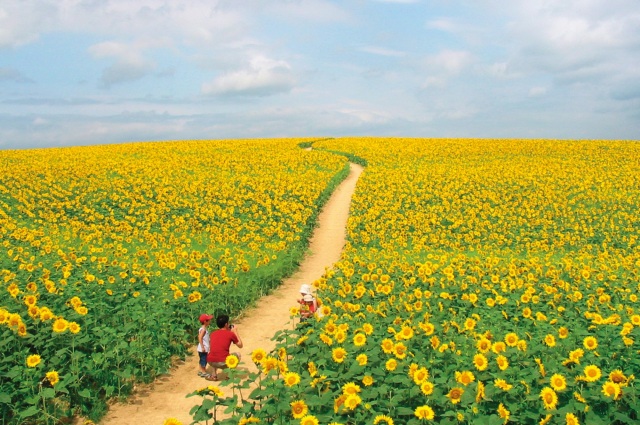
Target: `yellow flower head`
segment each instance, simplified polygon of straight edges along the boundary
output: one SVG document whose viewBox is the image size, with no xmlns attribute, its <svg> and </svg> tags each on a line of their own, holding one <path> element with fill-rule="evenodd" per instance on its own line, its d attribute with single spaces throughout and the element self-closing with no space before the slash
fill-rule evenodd
<svg viewBox="0 0 640 425">
<path fill-rule="evenodd" d="M 239 362 L 239 360 L 237 356 L 233 355 L 230 355 L 226 357 L 225 362 L 226 366 L 231 369 L 235 369 L 237 366 Z"/>
<path fill-rule="evenodd" d="M 584 380 L 591 382 L 597 381 L 601 376 L 602 374 L 600 368 L 594 365 L 589 365 L 584 368 Z"/>
<path fill-rule="evenodd" d="M 57 371 L 51 371 L 46 373 L 46 378 L 52 386 L 55 386 L 59 381 L 60 380 L 59 375 Z"/>
<path fill-rule="evenodd" d="M 300 377 L 297 373 L 293 372 L 288 372 L 284 374 L 283 378 L 284 382 L 287 387 L 291 387 L 298 384 L 300 381 Z"/>
<path fill-rule="evenodd" d="M 562 391 L 566 389 L 567 388 L 566 381 L 566 380 L 563 375 L 559 374 L 555 374 L 551 376 L 550 380 L 550 384 L 552 388 L 556 391 Z"/>
<path fill-rule="evenodd" d="M 251 356 L 252 361 L 256 364 L 262 364 L 262 363 L 265 359 L 267 355 L 266 351 L 263 349 L 259 348 L 252 351 Z"/>
<path fill-rule="evenodd" d="M 517 344 L 519 340 L 518 335 L 515 333 L 509 333 L 505 335 L 504 342 L 510 347 L 515 347 Z"/>
<path fill-rule="evenodd" d="M 450 400 L 452 404 L 456 404 L 460 402 L 461 398 L 464 393 L 464 389 L 459 387 L 453 387 L 449 392 L 446 397 Z"/>
<path fill-rule="evenodd" d="M 470 371 L 466 371 L 460 372 L 456 371 L 455 374 L 456 381 L 466 386 L 473 382 L 475 378 L 474 374 Z"/>
<path fill-rule="evenodd" d="M 486 357 L 482 354 L 476 354 L 473 359 L 474 365 L 477 370 L 482 371 L 486 370 L 488 366 L 488 361 Z"/>
<path fill-rule="evenodd" d="M 356 358 L 357 363 L 361 366 L 365 366 L 367 364 L 368 360 L 368 359 L 367 355 L 363 353 L 364 354 L 359 354 Z"/>
<path fill-rule="evenodd" d="M 585 337 L 583 341 L 583 345 L 586 349 L 590 350 L 594 350 L 598 347 L 598 343 L 596 338 L 592 336 L 587 336 L 589 337 Z"/>
<path fill-rule="evenodd" d="M 347 351 L 343 348 L 341 347 L 337 347 L 332 350 L 332 357 L 335 363 L 343 363 L 347 355 Z"/>
<path fill-rule="evenodd" d="M 361 390 L 360 386 L 352 382 L 350 382 L 343 385 L 342 390 L 343 394 L 350 395 L 359 393 Z"/>
<path fill-rule="evenodd" d="M 566 425 L 580 425 L 579 422 L 578 418 L 572 413 L 568 413 L 565 415 L 565 419 Z"/>
<path fill-rule="evenodd" d="M 308 411 L 308 407 L 305 402 L 301 400 L 297 400 L 290 403 L 290 404 L 292 411 L 292 416 L 296 419 L 300 419 L 307 415 Z"/>
<path fill-rule="evenodd" d="M 420 406 L 415 409 L 414 413 L 417 418 L 421 420 L 433 420 L 435 415 L 433 410 L 430 406 L 426 405 L 422 405 L 424 406 Z"/>
<path fill-rule="evenodd" d="M 175 418 L 167 418 L 163 423 L 163 425 L 183 425 L 183 423 L 177 419 Z"/>
<path fill-rule="evenodd" d="M 315 416 L 311 415 L 309 415 L 302 417 L 300 420 L 300 425 L 319 425 L 319 421 L 318 420 Z"/>
<path fill-rule="evenodd" d="M 385 422 L 386 424 L 387 425 L 394 425 L 394 422 L 392 418 L 388 416 L 384 415 L 379 415 L 374 418 L 373 424 L 376 425 L 380 424 L 381 422 Z"/>
<path fill-rule="evenodd" d="M 558 401 L 557 393 L 550 387 L 546 387 L 541 390 L 540 395 L 546 410 L 551 410 L 555 409 Z"/>
<path fill-rule="evenodd" d="M 615 400 L 619 398 L 621 394 L 621 388 L 619 384 L 609 381 L 608 381 L 603 384 L 602 389 L 602 393 L 606 396 L 611 398 Z"/>
<path fill-rule="evenodd" d="M 26 360 L 26 363 L 28 367 L 33 368 L 37 366 L 41 362 L 41 358 L 39 355 L 35 354 L 28 356 Z"/>
<path fill-rule="evenodd" d="M 397 362 L 394 358 L 390 359 L 386 362 L 385 366 L 388 371 L 394 371 L 397 367 Z"/>
<path fill-rule="evenodd" d="M 68 321 L 62 318 L 59 318 L 54 321 L 53 326 L 53 331 L 57 333 L 61 333 L 67 330 L 68 328 Z"/>
</svg>

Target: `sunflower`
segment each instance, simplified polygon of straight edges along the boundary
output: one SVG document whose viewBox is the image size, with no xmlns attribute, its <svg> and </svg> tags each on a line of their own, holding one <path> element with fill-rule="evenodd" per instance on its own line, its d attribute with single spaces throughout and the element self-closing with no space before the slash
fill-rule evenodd
<svg viewBox="0 0 640 425">
<path fill-rule="evenodd" d="M 455 374 L 455 378 L 457 382 L 462 384 L 466 386 L 473 382 L 475 378 L 474 374 L 470 371 L 466 371 L 460 372 L 456 371 Z"/>
<path fill-rule="evenodd" d="M 76 322 L 69 322 L 68 328 L 71 334 L 77 334 L 80 332 L 81 328 Z"/>
<path fill-rule="evenodd" d="M 288 372 L 284 374 L 283 378 L 284 382 L 287 387 L 291 387 L 299 383 L 300 381 L 300 377 L 297 373 L 293 372 Z"/>
<path fill-rule="evenodd" d="M 308 407 L 303 400 L 297 400 L 290 403 L 293 419 L 300 419 L 307 415 L 308 411 Z"/>
<path fill-rule="evenodd" d="M 337 347 L 332 350 L 332 359 L 337 363 L 343 363 L 346 357 L 347 353 L 347 352 L 344 348 L 340 347 Z"/>
<path fill-rule="evenodd" d="M 390 339 L 389 338 L 385 338 L 381 343 L 381 347 L 384 353 L 389 354 L 393 352 L 395 346 L 394 342 Z"/>
<path fill-rule="evenodd" d="M 504 405 L 501 402 L 498 407 L 497 412 L 500 417 L 500 418 L 504 419 L 504 423 L 507 423 L 509 419 L 510 415 L 510 411 L 506 409 Z"/>
<path fill-rule="evenodd" d="M 421 368 L 416 369 L 414 373 L 413 374 L 413 380 L 416 385 L 420 385 L 429 378 L 429 374 L 428 369 L 424 367 L 419 367 Z"/>
<path fill-rule="evenodd" d="M 435 330 L 435 326 L 431 323 L 427 323 L 420 323 L 419 326 L 425 333 L 428 336 L 433 334 Z"/>
<path fill-rule="evenodd" d="M 374 381 L 372 377 L 373 376 L 365 375 L 362 379 L 362 381 L 363 385 L 368 386 L 369 386 L 373 385 Z"/>
<path fill-rule="evenodd" d="M 183 425 L 183 423 L 176 418 L 167 418 L 163 423 L 163 425 Z"/>
<path fill-rule="evenodd" d="M 460 402 L 461 398 L 464 393 L 464 389 L 459 387 L 453 387 L 449 392 L 446 397 L 449 398 L 452 404 L 456 404 Z"/>
<path fill-rule="evenodd" d="M 600 368 L 594 365 L 589 365 L 584 368 L 584 379 L 588 382 L 594 382 L 598 380 L 601 376 L 602 374 Z"/>
<path fill-rule="evenodd" d="M 583 345 L 586 349 L 590 350 L 594 350 L 597 348 L 598 344 L 597 340 L 595 337 L 591 336 L 586 336 L 583 341 Z"/>
<path fill-rule="evenodd" d="M 356 333 L 353 338 L 353 341 L 354 345 L 360 347 L 366 344 L 367 339 L 365 334 L 361 333 Z"/>
<path fill-rule="evenodd" d="M 486 338 L 483 338 L 478 341 L 476 345 L 478 350 L 482 353 L 486 353 L 490 350 L 492 345 L 490 340 Z"/>
<path fill-rule="evenodd" d="M 572 413 L 567 413 L 565 416 L 566 425 L 579 425 L 579 422 L 577 417 Z"/>
<path fill-rule="evenodd" d="M 513 388 L 513 385 L 509 384 L 506 380 L 502 379 L 495 379 L 494 381 L 494 385 L 504 391 L 508 391 Z"/>
<path fill-rule="evenodd" d="M 551 420 L 553 416 L 550 413 L 540 420 L 539 425 L 547 425 L 550 420 Z"/>
<path fill-rule="evenodd" d="M 486 370 L 488 366 L 488 361 L 486 357 L 482 354 L 476 354 L 473 359 L 474 365 L 477 370 L 482 371 Z"/>
<path fill-rule="evenodd" d="M 564 339 L 566 339 L 567 338 L 569 334 L 569 330 L 565 327 L 562 327 L 558 329 L 558 334 L 559 338 Z"/>
<path fill-rule="evenodd" d="M 344 404 L 345 408 L 349 410 L 353 410 L 360 404 L 362 400 L 360 396 L 356 394 L 349 394 L 351 395 L 347 395 L 347 397 L 344 402 Z"/>
<path fill-rule="evenodd" d="M 386 370 L 390 371 L 394 371 L 397 367 L 398 364 L 396 360 L 392 358 L 387 361 L 385 365 Z"/>
<path fill-rule="evenodd" d="M 362 327 L 363 332 L 367 335 L 371 335 L 372 334 L 374 329 L 372 325 L 368 323 L 364 323 Z"/>
<path fill-rule="evenodd" d="M 359 354 L 356 358 L 357 363 L 361 366 L 365 366 L 367 364 L 368 360 L 368 358 L 366 354 Z"/>
<path fill-rule="evenodd" d="M 59 381 L 60 380 L 59 375 L 57 371 L 51 371 L 46 373 L 46 378 L 52 386 L 55 386 Z"/>
<path fill-rule="evenodd" d="M 422 405 L 424 406 L 419 406 L 415 409 L 414 413 L 417 418 L 421 420 L 433 420 L 434 418 L 434 412 L 433 410 L 430 406 L 426 405 Z"/>
<path fill-rule="evenodd" d="M 543 401 L 545 410 L 551 410 L 555 409 L 558 401 L 557 393 L 550 387 L 546 387 L 541 390 L 540 397 Z"/>
<path fill-rule="evenodd" d="M 34 354 L 29 356 L 28 356 L 26 360 L 26 363 L 28 367 L 33 368 L 37 366 L 41 362 L 41 358 L 40 355 Z"/>
<path fill-rule="evenodd" d="M 386 424 L 387 425 L 394 425 L 394 422 L 392 418 L 386 415 L 377 415 L 374 420 L 372 424 L 377 425 L 381 422 L 385 422 Z"/>
<path fill-rule="evenodd" d="M 263 349 L 259 348 L 252 351 L 251 356 L 252 361 L 257 365 L 262 363 L 266 357 L 267 355 L 266 351 Z"/>
<path fill-rule="evenodd" d="M 550 380 L 550 384 L 552 388 L 556 391 L 562 391 L 566 389 L 567 388 L 566 381 L 565 377 L 563 375 L 559 374 L 555 374 L 551 376 Z"/>
<path fill-rule="evenodd" d="M 393 350 L 394 355 L 399 359 L 403 359 L 405 358 L 407 354 L 406 352 L 407 348 L 405 344 L 400 342 L 400 343 L 395 344 Z"/>
<path fill-rule="evenodd" d="M 342 390 L 343 394 L 350 395 L 359 393 L 361 390 L 360 386 L 354 383 L 355 382 L 350 382 L 343 385 Z"/>
<path fill-rule="evenodd" d="M 231 369 L 235 369 L 237 366 L 239 362 L 239 360 L 237 356 L 233 355 L 230 355 L 226 357 L 225 362 L 226 366 Z"/>
<path fill-rule="evenodd" d="M 482 401 L 484 399 L 485 395 L 485 386 L 483 382 L 482 381 L 478 381 L 477 388 L 476 396 L 475 400 L 477 404 L 478 403 Z"/>
<path fill-rule="evenodd" d="M 504 342 L 500 341 L 496 342 L 497 343 L 492 344 L 491 350 L 496 354 L 499 354 L 506 351 L 506 345 Z"/>
<path fill-rule="evenodd" d="M 553 347 L 556 345 L 556 341 L 554 336 L 550 334 L 547 334 L 544 339 L 544 343 L 549 347 Z"/>
<path fill-rule="evenodd" d="M 519 339 L 516 333 L 507 333 L 504 338 L 504 342 L 510 347 L 514 347 L 518 344 Z"/>
<path fill-rule="evenodd" d="M 617 369 L 610 372 L 609 377 L 610 381 L 620 385 L 625 385 L 627 381 L 627 378 L 621 370 Z"/>
<path fill-rule="evenodd" d="M 424 381 L 420 386 L 421 392 L 425 395 L 431 395 L 433 392 L 435 387 L 434 384 L 428 381 Z"/>
<path fill-rule="evenodd" d="M 611 398 L 615 400 L 619 398 L 621 394 L 621 388 L 619 384 L 609 381 L 608 381 L 603 384 L 602 389 L 602 393 L 606 396 Z"/>
<path fill-rule="evenodd" d="M 62 318 L 59 318 L 54 321 L 52 328 L 53 326 L 53 331 L 57 333 L 61 333 L 67 330 L 68 328 L 68 321 Z"/>
<path fill-rule="evenodd" d="M 219 387 L 210 385 L 205 389 L 207 390 L 214 394 L 214 395 L 218 397 L 222 397 L 225 395 Z"/>
<path fill-rule="evenodd" d="M 496 358 L 496 359 L 499 369 L 503 371 L 507 369 L 509 365 L 508 359 L 505 356 L 501 355 Z"/>
<path fill-rule="evenodd" d="M 323 334 L 320 335 L 320 340 L 328 346 L 334 345 L 333 344 L 333 340 L 327 335 L 323 333 Z"/>
<path fill-rule="evenodd" d="M 319 421 L 318 420 L 315 416 L 311 415 L 309 415 L 302 417 L 300 420 L 300 425 L 319 425 Z"/>
</svg>

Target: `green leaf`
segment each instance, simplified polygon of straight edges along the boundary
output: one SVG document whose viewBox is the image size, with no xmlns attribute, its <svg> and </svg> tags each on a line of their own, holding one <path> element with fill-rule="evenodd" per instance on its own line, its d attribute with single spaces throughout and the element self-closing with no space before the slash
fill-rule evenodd
<svg viewBox="0 0 640 425">
<path fill-rule="evenodd" d="M 40 409 L 36 406 L 32 406 L 28 408 L 20 413 L 20 418 L 25 418 L 30 417 L 39 413 L 40 411 Z"/>
<path fill-rule="evenodd" d="M 396 411 L 399 416 L 407 416 L 414 415 L 414 410 L 411 409 L 406 407 L 398 407 L 396 410 Z"/>
<path fill-rule="evenodd" d="M 92 396 L 91 391 L 88 389 L 84 389 L 78 392 L 78 394 L 82 397 L 87 398 L 91 398 Z"/>
<path fill-rule="evenodd" d="M 52 388 L 46 388 L 42 390 L 41 395 L 42 398 L 47 399 L 55 397 L 56 393 L 54 389 Z"/>
<path fill-rule="evenodd" d="M 11 397 L 9 394 L 5 393 L 0 393 L 0 403 L 8 404 L 11 403 Z"/>
</svg>

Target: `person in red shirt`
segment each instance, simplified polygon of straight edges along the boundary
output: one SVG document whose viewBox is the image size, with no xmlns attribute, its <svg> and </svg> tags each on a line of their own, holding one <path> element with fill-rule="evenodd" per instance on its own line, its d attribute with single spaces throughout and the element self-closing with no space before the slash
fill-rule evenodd
<svg viewBox="0 0 640 425">
<path fill-rule="evenodd" d="M 216 318 L 216 323 L 219 329 L 210 333 L 210 337 L 209 352 L 207 356 L 207 361 L 214 371 L 206 379 L 214 381 L 218 381 L 217 369 L 223 369 L 227 367 L 225 361 L 230 354 L 229 350 L 232 342 L 239 348 L 243 348 L 243 344 L 238 332 L 237 327 L 229 324 L 229 319 L 228 315 L 221 315 Z M 233 353 L 239 360 L 241 355 L 238 353 Z"/>
</svg>

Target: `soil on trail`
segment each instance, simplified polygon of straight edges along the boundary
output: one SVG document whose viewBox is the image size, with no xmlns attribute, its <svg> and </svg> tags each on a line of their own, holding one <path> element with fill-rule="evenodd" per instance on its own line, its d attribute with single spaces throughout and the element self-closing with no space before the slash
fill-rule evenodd
<svg viewBox="0 0 640 425">
<path fill-rule="evenodd" d="M 318 225 L 313 234 L 308 252 L 296 273 L 285 281 L 271 294 L 259 300 L 256 307 L 246 311 L 241 319 L 235 322 L 244 346 L 241 350 L 232 345 L 231 352 L 241 352 L 242 362 L 240 367 L 256 370 L 250 359 L 251 352 L 258 347 L 270 351 L 276 345 L 271 339 L 278 330 L 292 326 L 289 311 L 299 297 L 300 284 L 310 283 L 322 277 L 326 270 L 339 260 L 346 239 L 346 227 L 351 199 L 363 167 L 351 163 L 348 178 L 338 186 L 319 215 Z M 137 389 L 125 404 L 120 403 L 112 405 L 100 425 L 119 425 L 162 424 L 168 418 L 176 418 L 186 425 L 191 423 L 190 409 L 201 400 L 197 397 L 186 398 L 187 394 L 209 385 L 218 385 L 219 383 L 208 381 L 198 376 L 198 358 L 194 348 L 190 356 L 167 375 L 158 378 L 153 384 Z"/>
</svg>

